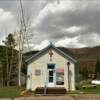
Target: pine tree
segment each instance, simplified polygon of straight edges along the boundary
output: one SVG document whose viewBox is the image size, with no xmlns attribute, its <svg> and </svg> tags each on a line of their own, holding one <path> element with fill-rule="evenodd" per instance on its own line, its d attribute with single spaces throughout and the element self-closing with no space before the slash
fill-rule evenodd
<svg viewBox="0 0 100 100">
<path fill-rule="evenodd" d="M 16 63 L 17 65 L 17 58 L 18 58 L 16 53 L 15 52 L 14 47 L 15 49 L 16 43 L 14 37 L 14 35 L 10 33 L 3 42 L 5 44 L 6 48 L 5 47 L 6 51 L 5 49 L 6 53 L 5 51 L 6 61 L 5 60 L 6 64 L 6 68 L 5 68 L 2 70 L 6 73 L 4 73 L 5 79 L 5 85 L 9 86 L 12 82 L 13 78 L 13 75 L 16 74 L 16 70 L 13 70 L 17 68 L 16 65 L 17 67 Z"/>
<path fill-rule="evenodd" d="M 96 61 L 95 70 L 96 78 L 98 78 L 100 74 L 100 61 L 98 60 Z"/>
</svg>

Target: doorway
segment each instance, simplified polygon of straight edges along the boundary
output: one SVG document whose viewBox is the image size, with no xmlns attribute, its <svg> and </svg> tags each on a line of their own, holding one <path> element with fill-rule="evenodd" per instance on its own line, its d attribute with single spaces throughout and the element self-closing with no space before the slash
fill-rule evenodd
<svg viewBox="0 0 100 100">
<path fill-rule="evenodd" d="M 48 64 L 48 70 L 47 68 L 48 75 L 47 73 L 48 77 L 47 75 L 48 79 L 48 87 L 54 87 L 55 81 L 55 64 Z"/>
</svg>

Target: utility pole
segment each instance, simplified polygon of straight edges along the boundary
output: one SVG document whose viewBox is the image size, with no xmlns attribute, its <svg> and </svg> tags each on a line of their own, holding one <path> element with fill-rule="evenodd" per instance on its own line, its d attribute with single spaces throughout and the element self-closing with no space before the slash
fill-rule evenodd
<svg viewBox="0 0 100 100">
<path fill-rule="evenodd" d="M 22 63 L 21 60 L 22 56 L 21 58 L 22 53 L 21 48 L 21 32 L 19 32 L 19 48 L 18 61 L 18 85 L 20 88 L 21 84 L 21 67 Z"/>
</svg>

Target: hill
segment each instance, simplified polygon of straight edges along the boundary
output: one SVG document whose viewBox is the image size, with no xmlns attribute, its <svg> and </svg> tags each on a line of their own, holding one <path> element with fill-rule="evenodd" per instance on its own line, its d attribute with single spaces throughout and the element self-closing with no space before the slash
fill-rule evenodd
<svg viewBox="0 0 100 100">
<path fill-rule="evenodd" d="M 72 49 L 74 48 L 69 48 L 69 49 L 73 54 L 75 57 L 77 61 L 77 64 L 78 70 L 88 69 L 90 71 L 94 72 L 95 71 L 95 67 L 97 59 L 99 59 L 100 61 L 100 46 L 95 46 L 97 47 L 92 47 L 80 48 L 76 48 Z"/>
<path fill-rule="evenodd" d="M 74 48 L 69 48 L 69 49 L 73 54 L 78 61 L 81 60 L 89 60 L 93 61 L 94 59 L 94 61 L 98 59 L 100 59 L 100 46 L 95 46 L 97 47 L 90 47 L 82 48 L 78 48 L 72 49 Z"/>
</svg>

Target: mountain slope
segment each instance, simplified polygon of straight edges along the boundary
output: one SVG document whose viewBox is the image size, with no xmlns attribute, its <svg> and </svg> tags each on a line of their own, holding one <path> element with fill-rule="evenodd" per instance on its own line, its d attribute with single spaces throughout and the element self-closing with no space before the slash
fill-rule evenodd
<svg viewBox="0 0 100 100">
<path fill-rule="evenodd" d="M 74 55 L 77 60 L 95 60 L 100 59 L 100 46 L 95 46 L 97 47 L 93 47 L 89 48 L 90 47 L 86 48 L 88 47 L 84 48 L 74 49 L 69 49 Z"/>
</svg>

